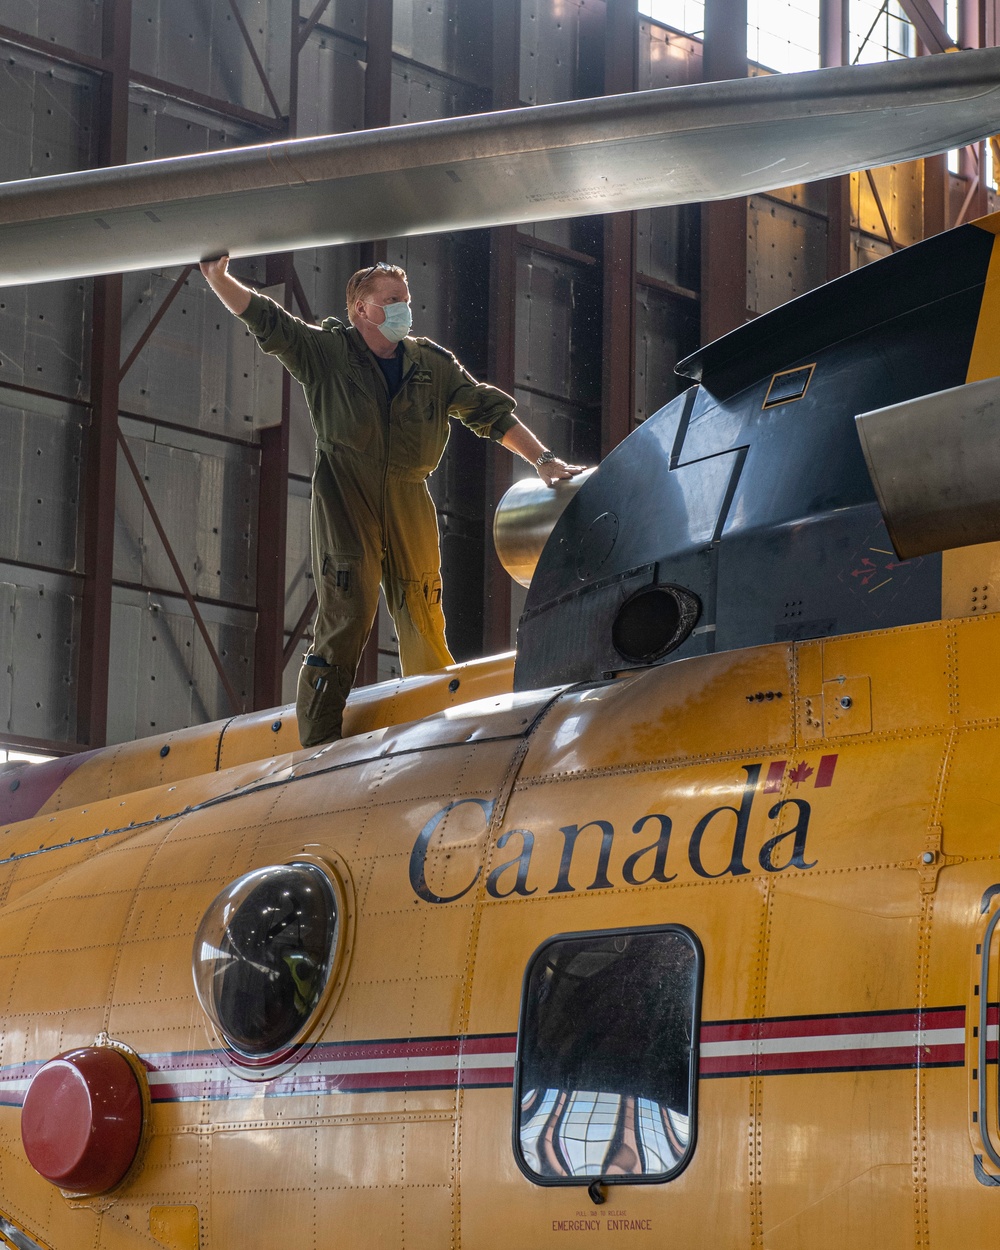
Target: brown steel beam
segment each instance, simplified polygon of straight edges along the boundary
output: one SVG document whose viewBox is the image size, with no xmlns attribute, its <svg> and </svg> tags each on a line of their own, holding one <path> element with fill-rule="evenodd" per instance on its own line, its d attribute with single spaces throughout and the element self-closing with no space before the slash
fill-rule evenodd
<svg viewBox="0 0 1000 1250">
<path fill-rule="evenodd" d="M 636 335 L 637 296 L 636 283 L 636 214 L 630 211 L 603 216 L 603 319 L 601 458 L 605 457 L 632 431 L 635 415 Z M 607 0 L 604 51 L 604 94 L 620 94 L 634 91 L 637 85 L 639 13 L 634 0 Z"/>
<path fill-rule="evenodd" d="M 119 376 L 119 381 L 123 380 L 153 333 L 183 287 L 195 267 L 192 265 L 186 266 L 140 336 L 129 355 L 121 366 Z"/>
<path fill-rule="evenodd" d="M 298 105 L 301 51 L 303 46 L 299 39 L 300 6 L 297 0 L 290 4 L 289 60 L 288 109 L 286 121 L 288 138 L 296 137 L 298 131 Z"/>
<path fill-rule="evenodd" d="M 41 389 L 5 381 L 0 383 L 0 391 L 4 390 L 48 399 L 71 405 L 89 408 L 90 402 L 79 397 L 67 396 Z"/>
<path fill-rule="evenodd" d="M 831 280 L 851 271 L 851 238 L 850 175 L 825 180 L 824 184 L 826 204 L 827 239 L 826 258 L 826 279 Z M 848 65 L 850 58 L 849 25 L 849 0 L 820 0 L 820 64 L 823 68 Z"/>
<path fill-rule="evenodd" d="M 941 18 L 928 0 L 899 0 L 900 6 L 913 25 L 919 38 L 927 50 L 932 53 L 942 53 L 957 50 L 957 45 L 948 32 Z"/>
<path fill-rule="evenodd" d="M 963 203 L 954 223 L 956 227 L 962 225 L 966 220 L 971 206 L 981 190 L 978 179 L 970 179 L 968 187 Z"/>
<path fill-rule="evenodd" d="M 287 526 L 291 410 L 291 376 L 283 370 L 279 423 L 260 430 L 255 593 L 257 616 L 254 651 L 254 677 L 253 708 L 260 710 L 281 704 L 285 666 L 284 635 L 287 568 Z M 300 12 L 298 0 L 290 5 L 289 101 L 287 122 L 289 138 L 297 134 L 300 53 L 304 42 L 299 39 Z M 292 299 L 297 296 L 301 309 L 307 303 L 291 252 L 267 257 L 265 278 L 268 285 L 282 284 L 285 308 L 292 309 Z"/>
<path fill-rule="evenodd" d="M 747 318 L 747 201 L 741 198 L 702 205 L 701 292 L 701 341 L 707 344 L 743 324 Z M 703 54 L 703 81 L 716 81 L 747 77 L 747 0 L 706 0 Z"/>
<path fill-rule="evenodd" d="M 243 122 L 258 128 L 285 132 L 284 118 L 275 118 L 176 84 L 134 70 L 130 73 L 132 83 L 163 97 L 191 104 L 198 108 L 224 117 Z"/>
<path fill-rule="evenodd" d="M 637 271 L 636 278 L 637 286 L 658 291 L 688 301 L 697 302 L 700 298 L 698 292 L 680 286 L 667 280 Z"/>
<path fill-rule="evenodd" d="M 256 559 L 256 598 L 257 620 L 254 653 L 254 708 L 260 710 L 275 706 L 282 701 L 284 624 L 286 585 L 288 486 L 291 402 L 291 376 L 283 370 L 280 423 L 260 430 L 260 466 L 258 484 L 258 529 Z M 291 309 L 295 280 L 293 256 L 290 252 L 267 258 L 266 282 L 269 286 L 283 283 L 284 306 Z"/>
<path fill-rule="evenodd" d="M 518 230 L 515 234 L 515 241 L 519 249 L 533 251 L 580 266 L 593 267 L 598 265 L 599 258 L 526 233 Z"/>
<path fill-rule="evenodd" d="M 948 192 L 950 176 L 947 167 L 947 155 L 942 155 L 923 159 L 923 220 L 922 233 L 925 238 L 942 232 L 948 228 L 949 207 L 948 202 Z"/>
<path fill-rule="evenodd" d="M 111 73 L 112 65 L 109 58 L 96 58 L 52 42 L 46 41 L 4 25 L 0 25 L 0 42 L 38 53 L 49 59 L 53 59 L 66 64 L 100 73 Z"/>
<path fill-rule="evenodd" d="M 364 126 L 368 129 L 390 125 L 391 120 L 392 44 L 393 0 L 366 0 L 366 61 L 364 95 Z"/>
<path fill-rule="evenodd" d="M 81 499 L 84 528 L 84 570 L 77 683 L 77 739 L 94 747 L 106 743 L 109 690 L 114 549 L 119 385 L 122 315 L 122 275 L 108 275 L 94 280 L 91 362 L 92 419 L 88 438 Z M 102 76 L 99 101 L 98 161 L 102 165 L 124 164 L 127 158 L 128 97 L 132 15 L 131 0 L 106 0 L 103 9 L 102 51 L 110 69 Z"/>
<path fill-rule="evenodd" d="M 317 324 L 309 301 L 305 294 L 301 281 L 294 263 L 291 268 L 292 286 L 295 299 L 305 320 L 311 324 Z"/>
<path fill-rule="evenodd" d="M 209 634 L 198 605 L 190 589 L 139 469 L 123 434 L 117 430 L 117 441 L 138 488 L 185 599 L 208 650 L 230 702 L 232 714 L 239 714 L 244 708 L 226 672 L 216 648 Z"/>
<path fill-rule="evenodd" d="M 284 130 L 283 120 L 268 116 L 138 71 L 130 70 L 129 75 L 131 83 L 166 97 L 183 101 L 212 112 L 259 127 L 275 130 Z M 0 43 L 21 48 L 74 67 L 102 74 L 113 72 L 110 59 L 94 57 L 52 42 L 46 41 L 0 24 Z"/>
<path fill-rule="evenodd" d="M 320 21 L 330 4 L 330 0 L 319 0 L 310 16 L 297 34 L 297 52 L 301 52 L 312 32 Z M 296 28 L 298 25 L 298 6 L 295 4 L 296 14 Z"/>
<path fill-rule="evenodd" d="M 268 76 L 253 44 L 252 39 L 235 0 L 229 0 L 229 6 L 234 16 L 250 55 L 251 59 L 276 118 L 280 119 L 283 115 L 279 104 L 271 86 Z"/>
<path fill-rule="evenodd" d="M 515 227 L 505 226 L 490 230 L 487 375 L 490 382 L 513 395 L 515 387 L 517 254 L 519 233 Z M 493 517 L 498 503 L 513 481 L 513 461 L 501 448 L 489 447 L 483 469 L 484 490 L 483 557 L 483 647 L 485 655 L 509 650 L 511 635 L 511 581 L 496 555 L 492 534 Z M 520 107 L 520 36 L 521 0 L 496 0 L 492 7 L 492 109 L 508 109 Z"/>
<path fill-rule="evenodd" d="M 217 431 L 194 427 L 145 414 L 135 413 L 120 407 L 119 416 L 141 423 L 168 430 L 174 430 L 187 435 L 195 434 L 199 439 L 224 443 L 248 449 L 256 449 L 258 445 L 256 441 L 241 439 Z"/>
<path fill-rule="evenodd" d="M 50 740 L 14 734 L 0 730 L 0 748 L 21 752 L 55 756 L 63 756 L 78 753 L 90 749 L 86 744 Z"/>
<path fill-rule="evenodd" d="M 962 152 L 962 173 L 971 180 L 972 185 L 956 224 L 960 224 L 968 218 L 973 219 L 985 215 L 989 209 L 988 196 L 985 176 L 984 143 L 967 146 Z M 984 46 L 986 34 L 986 0 L 959 0 L 958 19 L 959 43 L 964 48 L 976 48 Z"/>
<path fill-rule="evenodd" d="M 183 593 L 178 590 L 115 578 L 112 584 L 116 587 L 144 594 L 183 599 Z M 232 612 L 247 613 L 253 610 L 246 603 L 242 603 L 214 598 L 209 596 L 191 594 L 198 605 L 218 608 Z"/>
<path fill-rule="evenodd" d="M 887 215 L 880 195 L 871 170 L 865 170 L 866 177 L 873 195 L 875 202 L 883 227 L 885 238 L 894 252 L 899 250 L 899 245 L 893 235 Z"/>
<path fill-rule="evenodd" d="M 289 639 L 283 649 L 283 667 L 287 665 L 299 643 L 305 634 L 318 606 L 317 596 L 315 590 L 311 594 L 305 607 L 299 617 Z"/>
<path fill-rule="evenodd" d="M 366 0 L 366 35 L 364 101 L 364 126 L 370 129 L 389 125 L 391 120 L 392 48 L 393 0 Z M 379 656 L 378 643 L 380 604 L 373 627 L 362 653 L 355 678 L 356 686 L 377 683 Z M 375 240 L 361 245 L 359 258 L 362 268 L 387 259 L 386 240 Z"/>
</svg>

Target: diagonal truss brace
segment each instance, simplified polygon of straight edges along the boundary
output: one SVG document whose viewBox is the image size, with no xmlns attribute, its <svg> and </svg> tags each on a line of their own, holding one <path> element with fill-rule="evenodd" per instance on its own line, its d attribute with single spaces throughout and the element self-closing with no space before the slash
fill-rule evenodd
<svg viewBox="0 0 1000 1250">
<path fill-rule="evenodd" d="M 139 490 L 192 615 L 201 633 L 229 700 L 233 713 L 238 714 L 244 710 L 242 702 L 238 696 L 225 670 L 217 650 L 208 632 L 204 619 L 194 598 L 159 517 L 157 511 L 123 433 L 119 427 L 117 431 L 117 441 Z"/>
<path fill-rule="evenodd" d="M 229 0 L 229 5 L 249 51 L 254 66 L 262 83 L 267 98 L 276 118 L 280 119 L 283 115 L 263 65 L 253 44 L 249 31 L 237 6 L 236 0 Z"/>
<path fill-rule="evenodd" d="M 301 52 L 316 26 L 329 6 L 331 0 L 318 0 L 312 13 L 300 31 L 298 37 L 298 51 Z"/>
</svg>

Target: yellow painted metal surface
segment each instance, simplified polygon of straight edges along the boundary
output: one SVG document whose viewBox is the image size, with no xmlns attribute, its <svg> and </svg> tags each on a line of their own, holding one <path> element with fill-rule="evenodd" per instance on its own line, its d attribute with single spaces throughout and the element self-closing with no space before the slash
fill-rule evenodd
<svg viewBox="0 0 1000 1250">
<path fill-rule="evenodd" d="M 18 822 L 0 840 L 0 998 L 0 1208 L 50 1250 L 129 1250 L 154 1243 L 183 1250 L 270 1245 L 544 1250 L 581 1244 L 809 1250 L 961 1250 L 986 1243 L 1000 1220 L 1000 1188 L 982 1182 L 993 1173 L 978 1124 L 978 946 L 1000 901 L 981 902 L 1000 874 L 995 776 L 1000 744 L 1000 616 L 989 614 L 886 631 L 705 656 L 635 673 L 593 688 L 506 695 L 356 734 L 319 752 L 284 754 L 164 782 Z M 668 1183 L 608 1186 L 606 1204 L 594 1206 L 585 1188 L 534 1185 L 518 1168 L 512 1146 L 512 1067 L 524 972 L 538 945 L 557 934 L 667 924 L 686 926 L 704 950 L 695 1148 L 687 1167 Z M 241 1076 L 195 998 L 190 974 L 193 934 L 213 897 L 242 873 L 304 854 L 345 865 L 355 926 L 343 991 L 315 1047 L 284 1072 L 256 1082 Z M 31 1067 L 104 1031 L 142 1056 L 151 1076 L 152 1129 L 142 1169 L 111 1198 L 69 1203 L 30 1169 L 20 1144 L 18 1094 Z M 1000 995 L 999 942 L 988 995 Z M 797 1060 L 783 1069 L 790 1020 Z M 906 1042 L 878 1041 L 893 1028 Z"/>
<path fill-rule="evenodd" d="M 283 708 L 247 714 L 87 753 L 44 803 L 41 812 L 50 813 L 177 782 L 244 764 L 276 759 L 300 750 L 293 705 Z M 515 655 L 507 653 L 455 665 L 439 672 L 355 689 L 351 694 L 345 713 L 344 733 L 349 736 L 415 720 L 471 700 L 511 691 Z"/>
<path fill-rule="evenodd" d="M 948 619 L 1000 610 L 1000 542 L 995 542 L 942 552 L 942 619 Z M 1000 375 L 1000 212 L 979 220 L 974 224 L 998 236 L 994 240 L 966 379 L 967 384 Z"/>
<path fill-rule="evenodd" d="M 199 1250 L 199 1213 L 196 1205 L 176 1205 L 174 1206 L 154 1206 L 150 1209 L 149 1222 L 150 1234 L 156 1242 L 170 1250 Z"/>
</svg>

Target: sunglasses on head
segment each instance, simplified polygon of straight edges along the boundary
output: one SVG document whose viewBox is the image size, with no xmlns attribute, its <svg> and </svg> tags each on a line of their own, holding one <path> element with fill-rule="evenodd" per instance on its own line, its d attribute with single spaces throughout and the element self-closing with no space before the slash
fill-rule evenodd
<svg viewBox="0 0 1000 1250">
<path fill-rule="evenodd" d="M 388 262 L 384 261 L 378 261 L 365 270 L 363 272 L 357 280 L 358 287 L 374 273 L 379 270 L 390 271 L 395 267 Z"/>
</svg>

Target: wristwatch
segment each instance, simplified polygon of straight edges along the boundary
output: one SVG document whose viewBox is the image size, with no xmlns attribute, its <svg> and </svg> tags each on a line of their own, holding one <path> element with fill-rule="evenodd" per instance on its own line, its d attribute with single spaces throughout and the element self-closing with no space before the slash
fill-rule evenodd
<svg viewBox="0 0 1000 1250">
<path fill-rule="evenodd" d="M 538 467 L 551 462 L 558 458 L 553 450 L 544 450 L 535 462 Z"/>
</svg>

